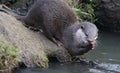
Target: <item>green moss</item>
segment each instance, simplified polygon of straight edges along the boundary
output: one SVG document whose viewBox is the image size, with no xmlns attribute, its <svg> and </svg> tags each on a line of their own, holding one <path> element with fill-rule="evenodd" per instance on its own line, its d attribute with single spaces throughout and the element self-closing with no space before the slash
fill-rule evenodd
<svg viewBox="0 0 120 73">
<path fill-rule="evenodd" d="M 47 68 L 48 67 L 48 63 L 49 61 L 46 55 L 44 55 L 38 54 L 40 55 L 35 55 L 34 64 L 35 62 L 36 66 L 44 68 Z"/>
<path fill-rule="evenodd" d="M 4 53 L 6 56 L 15 57 L 17 57 L 19 53 L 18 52 L 18 48 L 6 43 L 4 40 L 3 42 L 0 38 L 0 54 Z"/>
<path fill-rule="evenodd" d="M 4 42 L 6 41 L 0 38 L 0 73 L 4 71 L 5 71 L 6 72 L 5 73 L 7 72 L 6 71 L 10 71 L 12 69 L 17 66 L 18 62 L 17 61 L 18 54 L 19 56 L 18 48 L 15 47 L 11 45 L 6 42 Z"/>
</svg>

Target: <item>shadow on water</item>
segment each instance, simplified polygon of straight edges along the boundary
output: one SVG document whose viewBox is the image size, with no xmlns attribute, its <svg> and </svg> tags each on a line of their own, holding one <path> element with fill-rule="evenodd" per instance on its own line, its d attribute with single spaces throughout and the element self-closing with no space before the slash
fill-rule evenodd
<svg viewBox="0 0 120 73">
<path fill-rule="evenodd" d="M 120 73 L 120 56 L 119 58 L 120 54 L 120 34 L 105 32 L 100 32 L 99 37 L 97 42 L 97 46 L 95 50 L 91 51 L 85 55 L 86 58 L 93 61 L 97 61 L 100 63 L 97 66 L 93 67 L 86 65 L 82 65 L 78 63 L 71 63 L 65 64 L 51 63 L 49 68 L 47 69 L 43 69 L 33 68 L 21 69 L 17 70 L 14 72 L 12 73 Z"/>
</svg>

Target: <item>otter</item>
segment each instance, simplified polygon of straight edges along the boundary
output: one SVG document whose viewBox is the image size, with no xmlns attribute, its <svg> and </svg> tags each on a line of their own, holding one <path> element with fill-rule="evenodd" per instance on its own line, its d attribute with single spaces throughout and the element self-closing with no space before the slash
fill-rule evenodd
<svg viewBox="0 0 120 73">
<path fill-rule="evenodd" d="M 95 41 L 97 36 L 97 31 L 98 33 L 97 27 L 93 24 L 89 22 L 80 22 L 78 21 L 76 16 L 68 4 L 63 0 L 37 0 L 32 6 L 28 12 L 26 16 L 22 16 L 18 18 L 20 20 L 24 22 L 27 26 L 31 26 L 38 29 L 42 29 L 44 34 L 55 43 L 58 45 L 61 45 L 65 47 L 72 56 L 81 55 L 85 53 L 94 48 Z"/>
<path fill-rule="evenodd" d="M 66 29 L 64 31 L 63 36 L 64 34 L 63 38 L 63 42 L 65 46 L 65 48 L 66 46 L 69 52 L 72 56 L 80 55 L 84 55 L 83 54 L 88 52 L 89 51 L 94 49 L 96 40 L 98 36 L 98 31 L 97 27 L 93 24 L 89 22 L 81 22 L 80 24 L 80 22 L 77 24 L 73 24 L 75 25 L 70 26 Z"/>
</svg>

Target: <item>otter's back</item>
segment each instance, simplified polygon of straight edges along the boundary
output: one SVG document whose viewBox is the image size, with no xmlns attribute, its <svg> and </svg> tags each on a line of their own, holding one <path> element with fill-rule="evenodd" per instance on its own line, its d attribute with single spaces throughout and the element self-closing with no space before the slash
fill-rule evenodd
<svg viewBox="0 0 120 73">
<path fill-rule="evenodd" d="M 35 27 L 41 26 L 43 30 L 44 32 L 45 30 L 45 33 L 49 34 L 53 36 L 54 36 L 54 35 L 58 37 L 58 38 L 62 36 L 62 31 L 67 27 L 73 24 L 77 21 L 77 19 L 75 15 L 72 10 L 67 3 L 66 4 L 64 0 L 37 0 L 36 2 L 32 7 L 28 13 L 28 15 L 26 17 L 27 20 L 25 21 L 30 20 L 32 21 L 28 21 L 34 24 L 30 24 L 35 26 L 37 26 Z"/>
</svg>

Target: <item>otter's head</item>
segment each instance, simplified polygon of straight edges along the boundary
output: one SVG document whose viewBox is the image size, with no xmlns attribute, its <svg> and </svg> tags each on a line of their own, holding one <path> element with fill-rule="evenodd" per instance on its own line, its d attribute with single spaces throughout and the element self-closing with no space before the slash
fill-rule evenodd
<svg viewBox="0 0 120 73">
<path fill-rule="evenodd" d="M 80 23 L 76 23 L 73 25 L 69 27 L 65 30 L 63 38 L 63 42 L 65 47 L 71 55 L 75 56 L 78 55 L 84 55 L 82 54 L 86 53 L 91 50 L 94 49 L 95 45 L 95 42 L 98 36 L 98 31 L 97 27 L 93 24 L 89 22 L 82 22 Z"/>
</svg>

